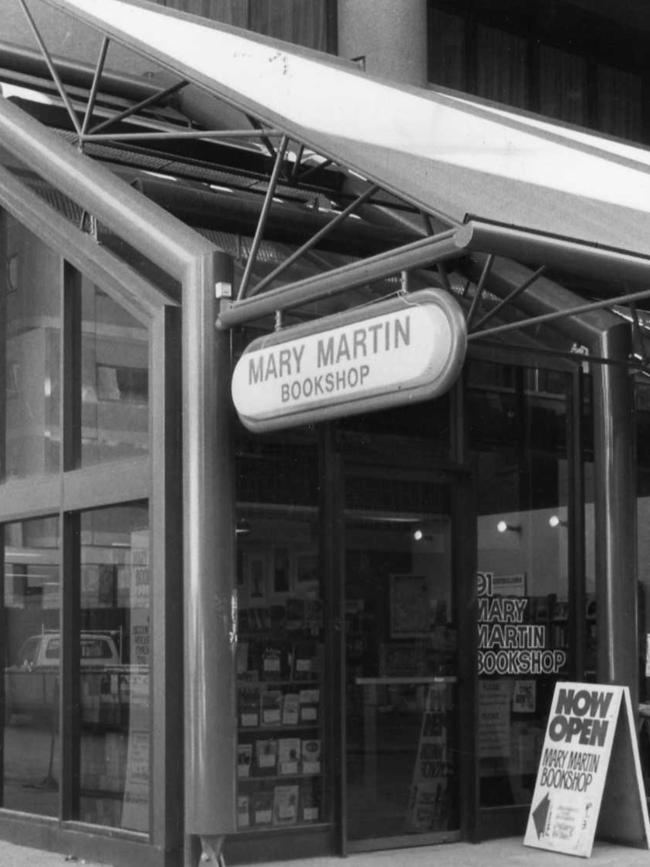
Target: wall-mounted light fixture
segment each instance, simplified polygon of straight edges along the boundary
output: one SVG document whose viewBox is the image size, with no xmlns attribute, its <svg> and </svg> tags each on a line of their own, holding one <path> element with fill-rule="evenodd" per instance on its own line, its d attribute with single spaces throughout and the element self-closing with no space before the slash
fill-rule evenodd
<svg viewBox="0 0 650 867">
<path fill-rule="evenodd" d="M 422 529 L 419 527 L 413 531 L 412 536 L 414 541 L 418 542 L 422 541 L 424 537 L 424 533 Z"/>
<path fill-rule="evenodd" d="M 500 533 L 504 533 L 508 531 L 517 532 L 521 532 L 521 526 L 508 523 L 504 520 L 500 520 L 497 524 L 497 531 Z"/>
<path fill-rule="evenodd" d="M 562 519 L 557 515 L 552 515 L 549 519 L 549 523 L 550 527 L 555 528 L 562 526 L 567 526 L 567 521 Z"/>
</svg>

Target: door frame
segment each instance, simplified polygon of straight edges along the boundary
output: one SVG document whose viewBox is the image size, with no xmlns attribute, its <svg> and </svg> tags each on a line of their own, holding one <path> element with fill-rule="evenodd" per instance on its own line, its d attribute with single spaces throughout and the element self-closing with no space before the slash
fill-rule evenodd
<svg viewBox="0 0 650 867">
<path fill-rule="evenodd" d="M 477 736 L 476 619 L 476 497 L 471 473 L 466 466 L 450 464 L 432 466 L 428 471 L 441 477 L 441 481 L 449 485 L 452 538 L 452 605 L 458 628 L 458 648 L 457 669 L 459 742 L 458 746 L 459 830 L 358 841 L 348 839 L 347 814 L 345 656 L 345 486 L 346 460 L 337 442 L 334 425 L 323 425 L 322 429 L 321 466 L 321 523 L 326 620 L 330 625 L 328 640 L 328 678 L 327 693 L 332 711 L 328 721 L 328 741 L 332 745 L 331 804 L 338 853 L 343 856 L 356 852 L 381 850 L 474 839 L 478 813 L 478 767 L 475 760 Z"/>
</svg>

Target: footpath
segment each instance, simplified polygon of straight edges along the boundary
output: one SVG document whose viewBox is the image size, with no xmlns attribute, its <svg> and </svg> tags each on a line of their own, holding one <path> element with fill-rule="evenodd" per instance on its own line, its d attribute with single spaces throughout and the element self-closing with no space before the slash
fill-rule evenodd
<svg viewBox="0 0 650 867">
<path fill-rule="evenodd" d="M 477 844 L 457 843 L 438 846 L 376 852 L 350 855 L 346 858 L 322 857 L 281 862 L 266 862 L 259 867 L 579 867 L 583 864 L 587 867 L 650 867 L 650 851 L 596 842 L 590 859 L 582 859 L 523 846 L 520 836 Z M 110 867 L 110 865 L 75 858 L 58 853 L 45 852 L 0 841 L 0 867 L 62 867 L 80 865 L 87 867 Z"/>
</svg>

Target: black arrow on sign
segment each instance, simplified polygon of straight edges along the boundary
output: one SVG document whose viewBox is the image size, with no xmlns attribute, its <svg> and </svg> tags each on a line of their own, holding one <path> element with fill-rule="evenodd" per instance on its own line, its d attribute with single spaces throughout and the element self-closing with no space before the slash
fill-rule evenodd
<svg viewBox="0 0 650 867">
<path fill-rule="evenodd" d="M 547 792 L 544 797 L 535 808 L 532 814 L 535 827 L 539 838 L 543 836 L 550 807 L 550 799 Z"/>
</svg>

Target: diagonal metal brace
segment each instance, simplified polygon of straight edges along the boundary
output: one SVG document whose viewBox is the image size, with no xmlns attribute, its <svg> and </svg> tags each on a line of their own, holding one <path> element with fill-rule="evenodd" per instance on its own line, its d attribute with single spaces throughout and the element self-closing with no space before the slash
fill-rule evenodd
<svg viewBox="0 0 650 867">
<path fill-rule="evenodd" d="M 466 323 L 468 332 L 477 308 L 481 300 L 485 285 L 495 258 L 493 254 L 489 254 L 486 259 L 484 266 L 477 285 L 476 291 L 471 303 L 467 316 Z"/>
<path fill-rule="evenodd" d="M 178 91 L 188 84 L 188 80 L 182 80 L 142 100 L 136 104 L 125 109 L 121 112 L 112 117 L 105 120 L 98 124 L 87 134 L 87 138 L 94 136 L 101 130 L 113 124 L 132 116 L 143 109 L 164 99 Z"/>
<path fill-rule="evenodd" d="M 102 43 L 99 56 L 94 74 L 90 92 L 86 107 L 86 110 L 80 133 L 80 140 L 85 134 L 94 109 L 97 93 L 107 54 L 110 41 L 108 37 L 104 37 Z"/>
<path fill-rule="evenodd" d="M 18 0 L 22 8 L 31 30 L 37 42 L 49 71 L 52 78 L 58 90 L 75 130 L 79 136 L 81 132 L 81 127 L 75 111 L 71 103 L 61 79 L 56 69 L 55 65 L 36 24 L 28 8 L 25 0 Z"/>
<path fill-rule="evenodd" d="M 237 296 L 238 301 L 244 296 L 253 269 L 263 234 L 271 204 L 275 191 L 288 143 L 288 138 L 285 134 L 281 140 L 276 156 L 275 162 L 268 186 L 253 240 Z"/>
<path fill-rule="evenodd" d="M 248 298 L 256 295 L 302 256 L 318 243 L 330 232 L 356 210 L 381 188 L 376 185 L 372 185 L 361 195 L 336 216 L 305 243 L 295 251 L 251 289 Z"/>
<path fill-rule="evenodd" d="M 545 266 L 541 266 L 522 284 L 507 295 L 507 297 L 498 302 L 495 307 L 483 316 L 472 330 L 472 332 L 477 331 L 500 312 L 505 306 L 513 301 L 518 297 L 543 274 L 545 270 Z"/>
</svg>

